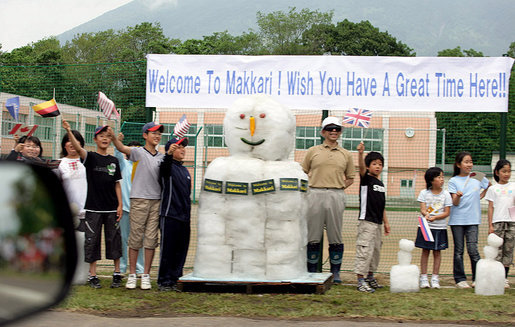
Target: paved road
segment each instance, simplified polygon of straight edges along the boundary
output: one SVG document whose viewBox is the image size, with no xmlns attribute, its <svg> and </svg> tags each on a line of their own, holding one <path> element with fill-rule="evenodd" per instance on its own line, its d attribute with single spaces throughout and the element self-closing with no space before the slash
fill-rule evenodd
<svg viewBox="0 0 515 327">
<path fill-rule="evenodd" d="M 302 320 L 283 320 L 255 319 L 232 317 L 183 317 L 161 318 L 154 317 L 150 318 L 113 318 L 69 312 L 49 311 L 9 326 L 16 327 L 111 327 L 117 326 L 130 327 L 172 326 L 185 327 L 210 326 L 239 327 L 243 326 L 248 327 L 262 326 L 279 327 L 339 327 L 343 326 L 348 327 L 417 327 L 422 325 L 421 323 L 391 322 L 363 321 L 337 320 L 310 321 Z M 438 324 L 424 323 L 423 327 L 462 327 L 465 325 L 451 324 Z M 474 324 L 476 327 L 482 325 Z"/>
</svg>

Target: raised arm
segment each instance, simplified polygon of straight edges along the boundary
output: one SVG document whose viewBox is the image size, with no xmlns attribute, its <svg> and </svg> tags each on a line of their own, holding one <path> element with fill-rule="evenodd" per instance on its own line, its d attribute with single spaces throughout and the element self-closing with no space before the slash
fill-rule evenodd
<svg viewBox="0 0 515 327">
<path fill-rule="evenodd" d="M 131 147 L 125 146 L 122 142 L 122 141 L 124 137 L 123 133 L 119 133 L 118 137 L 115 136 L 114 132 L 111 127 L 108 127 L 108 132 L 111 137 L 113 143 L 117 150 L 127 155 L 128 156 L 130 156 L 131 151 Z"/>
<path fill-rule="evenodd" d="M 85 159 L 87 155 L 87 151 L 80 145 L 80 143 L 75 137 L 71 130 L 71 128 L 68 122 L 63 118 L 62 121 L 62 126 L 67 132 L 70 141 L 72 145 L 79 155 L 81 159 Z"/>
<path fill-rule="evenodd" d="M 365 175 L 367 170 L 366 167 L 364 160 L 364 153 L 365 147 L 363 142 L 359 142 L 361 143 L 357 146 L 358 156 L 358 163 L 360 176 L 364 176 Z"/>
</svg>

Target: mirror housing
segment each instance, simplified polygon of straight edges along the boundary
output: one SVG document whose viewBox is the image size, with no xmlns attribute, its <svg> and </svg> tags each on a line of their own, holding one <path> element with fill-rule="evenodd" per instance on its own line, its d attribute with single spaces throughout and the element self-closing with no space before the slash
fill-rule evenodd
<svg viewBox="0 0 515 327">
<path fill-rule="evenodd" d="M 0 161 L 0 178 L 2 185 L 0 192 L 0 281 L 0 309 L 0 326 L 52 307 L 65 298 L 69 291 L 77 262 L 77 252 L 72 215 L 66 194 L 56 174 L 46 167 L 13 161 Z"/>
</svg>

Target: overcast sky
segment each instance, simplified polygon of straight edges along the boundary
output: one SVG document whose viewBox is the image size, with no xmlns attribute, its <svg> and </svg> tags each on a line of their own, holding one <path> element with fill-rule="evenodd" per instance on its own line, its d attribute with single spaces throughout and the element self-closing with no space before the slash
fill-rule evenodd
<svg viewBox="0 0 515 327">
<path fill-rule="evenodd" d="M 0 44 L 2 44 L 1 51 L 8 51 L 42 39 L 43 38 L 57 35 L 94 18 L 110 10 L 114 9 L 133 0 L 0 0 Z M 155 2 L 160 2 L 164 0 L 158 0 Z"/>
</svg>

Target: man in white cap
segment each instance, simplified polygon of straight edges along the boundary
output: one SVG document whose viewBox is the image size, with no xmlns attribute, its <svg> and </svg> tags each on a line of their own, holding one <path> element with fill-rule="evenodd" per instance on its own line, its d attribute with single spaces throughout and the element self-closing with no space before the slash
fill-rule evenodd
<svg viewBox="0 0 515 327">
<path fill-rule="evenodd" d="M 323 120 L 321 134 L 324 139 L 322 144 L 311 147 L 307 152 L 302 165 L 304 171 L 309 177 L 309 188 L 307 196 L 308 206 L 308 233 L 307 264 L 309 272 L 316 272 L 320 255 L 320 244 L 325 226 L 328 240 L 331 271 L 335 283 L 341 283 L 339 272 L 341 267 L 344 246 L 342 239 L 342 228 L 343 214 L 345 207 L 345 194 L 344 190 L 354 182 L 355 169 L 350 152 L 338 145 L 338 141 L 341 137 L 342 127 L 340 120 L 335 117 L 328 117 Z"/>
</svg>

